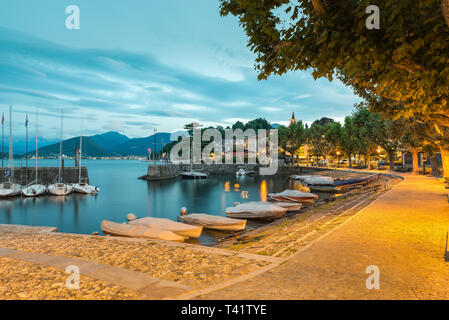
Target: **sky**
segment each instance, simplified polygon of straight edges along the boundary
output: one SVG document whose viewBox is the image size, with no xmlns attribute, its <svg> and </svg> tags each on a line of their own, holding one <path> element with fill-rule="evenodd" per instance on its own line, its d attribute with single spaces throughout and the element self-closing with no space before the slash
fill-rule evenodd
<svg viewBox="0 0 449 320">
<path fill-rule="evenodd" d="M 30 113 L 30 128 L 34 128 L 35 109 L 39 107 L 39 132 L 47 139 L 59 138 L 61 109 L 64 114 L 64 138 L 101 133 L 108 131 L 117 131 L 131 137 L 147 137 L 155 131 L 174 132 L 182 129 L 185 124 L 196 121 L 204 125 L 231 125 L 238 120 L 245 122 L 262 116 L 272 123 L 287 124 L 293 111 L 297 118 L 308 123 L 325 116 L 341 121 L 353 111 L 353 105 L 361 100 L 351 90 L 337 81 L 330 82 L 324 79 L 314 80 L 309 72 L 293 72 L 258 82 L 254 67 L 254 57 L 247 45 L 247 39 L 236 17 L 219 17 L 219 0 L 130 0 L 126 1 L 86 0 L 2 0 L 0 6 L 0 110 L 9 119 L 9 105 L 13 105 L 13 129 L 16 136 L 24 136 L 25 114 Z M 66 29 L 66 7 L 74 4 L 80 9 L 80 30 Z"/>
</svg>

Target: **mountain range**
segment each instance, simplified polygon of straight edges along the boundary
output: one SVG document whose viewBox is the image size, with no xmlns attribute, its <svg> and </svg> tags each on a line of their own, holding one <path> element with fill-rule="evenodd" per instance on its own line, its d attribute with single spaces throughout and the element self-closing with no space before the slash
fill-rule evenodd
<svg viewBox="0 0 449 320">
<path fill-rule="evenodd" d="M 171 133 L 159 133 L 143 138 L 130 138 L 117 132 L 110 131 L 105 133 L 91 136 L 83 136 L 83 156 L 94 157 L 123 156 L 144 156 L 148 155 L 148 149 L 155 150 L 159 153 L 165 145 L 170 142 Z M 60 149 L 60 142 L 55 140 L 52 141 L 39 138 L 39 145 L 43 147 L 38 148 L 39 156 L 46 157 L 58 156 Z M 68 156 L 74 156 L 76 148 L 80 146 L 80 136 L 63 140 L 63 146 L 62 153 Z M 14 156 L 25 155 L 25 141 L 14 141 Z M 34 155 L 34 140 L 30 139 L 28 148 L 30 156 Z M 8 157 L 8 146 L 6 142 L 4 147 L 5 153 L 5 157 Z"/>
</svg>

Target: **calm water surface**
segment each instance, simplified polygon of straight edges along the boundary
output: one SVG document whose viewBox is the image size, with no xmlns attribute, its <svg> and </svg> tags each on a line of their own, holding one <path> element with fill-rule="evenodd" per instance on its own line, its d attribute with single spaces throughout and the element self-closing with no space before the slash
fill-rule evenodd
<svg viewBox="0 0 449 320">
<path fill-rule="evenodd" d="M 258 201 L 266 201 L 267 193 L 283 191 L 288 188 L 297 190 L 301 185 L 288 181 L 286 176 L 252 177 L 237 177 L 233 175 L 210 175 L 209 179 L 203 180 L 185 180 L 178 178 L 170 180 L 149 182 L 136 179 L 146 173 L 147 163 L 136 160 L 84 160 L 83 165 L 87 165 L 91 184 L 100 186 L 100 192 L 97 196 L 74 194 L 65 197 L 45 196 L 37 198 L 16 198 L 8 200 L 0 200 L 0 224 L 17 224 L 35 226 L 56 226 L 60 232 L 87 234 L 97 231 L 101 233 L 101 221 L 105 219 L 120 223 L 124 222 L 127 213 L 133 213 L 140 217 L 147 216 L 169 218 L 174 220 L 178 217 L 181 207 L 186 206 L 191 213 L 205 213 L 225 216 L 224 212 L 226 207 L 233 206 L 233 202 Z M 223 237 L 223 233 L 205 231 L 200 240 L 201 244 L 211 245 L 216 243 L 216 237 Z M 42 160 L 38 163 L 42 166 L 57 166 L 57 160 Z M 68 160 L 66 166 L 73 165 L 72 161 Z M 35 162 L 30 161 L 30 167 Z"/>
</svg>

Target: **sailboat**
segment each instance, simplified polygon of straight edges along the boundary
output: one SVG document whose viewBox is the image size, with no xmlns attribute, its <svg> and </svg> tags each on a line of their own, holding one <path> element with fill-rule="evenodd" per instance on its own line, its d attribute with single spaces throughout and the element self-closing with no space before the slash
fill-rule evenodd
<svg viewBox="0 0 449 320">
<path fill-rule="evenodd" d="M 206 173 L 198 172 L 193 170 L 193 136 L 192 139 L 191 147 L 190 166 L 190 171 L 185 172 L 181 172 L 180 174 L 183 179 L 204 179 L 208 178 L 208 174 Z M 193 128 L 193 132 L 196 127 L 201 126 L 197 123 L 192 123 L 194 124 L 188 126 L 191 126 Z"/>
<path fill-rule="evenodd" d="M 7 172 L 8 181 L 6 182 L 0 183 L 0 198 L 6 198 L 15 196 L 20 195 L 21 191 L 21 185 L 17 184 L 18 183 L 13 182 L 14 176 L 14 164 L 13 152 L 12 129 L 12 106 L 10 106 L 10 123 L 9 146 L 9 150 L 8 173 Z"/>
<path fill-rule="evenodd" d="M 60 196 L 65 196 L 71 193 L 73 189 L 71 185 L 63 183 L 62 174 L 62 155 L 63 133 L 63 121 L 62 110 L 61 112 L 61 136 L 60 140 L 59 169 L 59 173 L 57 178 L 54 184 L 50 185 L 48 188 L 49 193 L 53 195 Z"/>
<path fill-rule="evenodd" d="M 81 175 L 82 164 L 81 166 L 82 160 L 82 155 L 83 137 L 81 133 L 80 140 L 79 161 L 79 182 L 76 184 L 71 185 L 73 186 L 74 192 L 76 192 L 84 194 L 96 194 L 100 191 L 99 187 L 95 186 L 89 185 L 88 180 L 87 178 L 82 178 Z"/>
<path fill-rule="evenodd" d="M 38 183 L 38 112 L 36 108 L 36 129 L 35 162 L 35 180 L 30 183 L 22 189 L 22 194 L 27 197 L 36 197 L 45 194 L 47 190 L 46 186 Z"/>
</svg>

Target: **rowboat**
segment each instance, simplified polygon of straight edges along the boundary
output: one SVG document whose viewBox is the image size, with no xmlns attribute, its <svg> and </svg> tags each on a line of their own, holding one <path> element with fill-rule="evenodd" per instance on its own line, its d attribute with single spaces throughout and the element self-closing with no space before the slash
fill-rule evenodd
<svg viewBox="0 0 449 320">
<path fill-rule="evenodd" d="M 176 222 L 169 219 L 163 218 L 158 218 L 147 217 L 138 219 L 129 221 L 129 225 L 135 225 L 148 227 L 153 229 L 164 230 L 169 231 L 182 236 L 192 238 L 199 238 L 201 235 L 203 227 L 201 226 L 195 226 L 187 224 Z"/>
<path fill-rule="evenodd" d="M 294 175 L 289 177 L 292 180 L 297 180 L 308 185 L 309 186 L 320 185 L 327 186 L 331 186 L 334 184 L 334 180 L 332 177 L 317 175 L 304 175 L 302 176 L 298 175 Z"/>
<path fill-rule="evenodd" d="M 288 209 L 264 202 L 259 203 L 246 203 L 237 205 L 237 206 L 226 208 L 225 212 L 228 217 L 232 218 L 255 219 L 260 219 L 264 220 L 271 219 L 275 219 L 283 217 L 286 213 Z"/>
<path fill-rule="evenodd" d="M 286 190 L 280 193 L 274 193 L 268 194 L 268 197 L 269 201 L 278 202 L 292 202 L 308 204 L 313 204 L 319 198 L 318 195 L 310 193 L 303 192 L 296 190 Z"/>
<path fill-rule="evenodd" d="M 303 205 L 301 204 L 303 203 L 287 202 L 274 202 L 273 204 L 280 207 L 288 209 L 287 210 L 287 212 L 293 212 L 300 211 Z"/>
<path fill-rule="evenodd" d="M 246 226 L 247 221 L 245 220 L 235 219 L 212 215 L 206 214 L 197 214 L 193 214 L 185 215 L 179 217 L 179 220 L 185 223 L 192 225 L 198 225 L 202 226 L 207 229 L 217 230 L 224 231 L 235 231 L 244 230 Z"/>
<path fill-rule="evenodd" d="M 138 238 L 142 238 L 162 240 L 183 242 L 185 239 L 185 237 L 176 234 L 170 231 L 164 230 L 160 230 L 141 225 L 120 224 L 105 220 L 101 222 L 101 226 L 103 233 L 107 235 L 127 237 Z"/>
<path fill-rule="evenodd" d="M 6 198 L 15 196 L 20 195 L 21 191 L 21 186 L 18 184 L 11 182 L 3 182 L 5 183 L 0 183 L 0 198 Z"/>
</svg>

